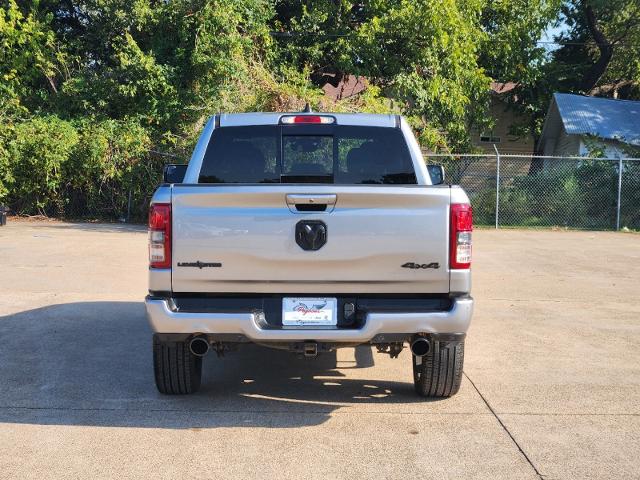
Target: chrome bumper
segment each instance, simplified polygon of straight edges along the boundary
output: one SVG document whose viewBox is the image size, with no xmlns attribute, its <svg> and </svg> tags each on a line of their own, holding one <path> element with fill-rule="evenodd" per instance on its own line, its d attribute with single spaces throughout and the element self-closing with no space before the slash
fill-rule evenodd
<svg viewBox="0 0 640 480">
<path fill-rule="evenodd" d="M 473 299 L 469 297 L 454 300 L 450 310 L 412 313 L 368 313 L 363 326 L 357 329 L 317 328 L 301 327 L 275 328 L 266 323 L 263 313 L 259 312 L 247 313 L 205 313 L 183 312 L 172 310 L 167 299 L 147 297 L 145 301 L 148 321 L 155 333 L 176 334 L 223 334 L 242 335 L 254 342 L 309 341 L 342 342 L 357 342 L 364 343 L 381 334 L 398 334 L 429 333 L 439 334 L 454 333 L 466 333 L 469 326 L 473 310 Z"/>
</svg>

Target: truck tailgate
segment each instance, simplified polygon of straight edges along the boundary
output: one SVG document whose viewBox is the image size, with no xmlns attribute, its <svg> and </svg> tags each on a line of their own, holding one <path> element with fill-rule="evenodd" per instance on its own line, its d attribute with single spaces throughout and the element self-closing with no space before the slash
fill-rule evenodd
<svg viewBox="0 0 640 480">
<path fill-rule="evenodd" d="M 450 191 L 448 187 L 418 186 L 263 185 L 258 186 L 225 184 L 221 185 L 175 185 L 172 190 L 172 288 L 174 292 L 303 293 L 325 294 L 352 293 L 444 293 L 449 292 L 448 241 Z M 296 223 L 307 220 L 322 221 L 326 227 L 326 243 L 316 251 L 304 250 L 296 241 Z M 335 196 L 335 205 L 328 205 L 326 212 L 314 211 L 300 212 L 286 200 L 299 196 Z"/>
</svg>

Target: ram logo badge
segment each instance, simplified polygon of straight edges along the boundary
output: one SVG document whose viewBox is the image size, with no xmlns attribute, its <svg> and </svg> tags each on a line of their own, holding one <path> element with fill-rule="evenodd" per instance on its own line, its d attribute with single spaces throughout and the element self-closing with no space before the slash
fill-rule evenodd
<svg viewBox="0 0 640 480">
<path fill-rule="evenodd" d="M 403 263 L 402 268 L 417 269 L 439 269 L 440 267 L 439 263 L 437 262 L 433 262 L 426 264 L 420 264 L 412 262 L 408 262 L 404 264 Z"/>
<path fill-rule="evenodd" d="M 295 239 L 297 244 L 304 250 L 315 251 L 320 249 L 327 242 L 327 228 L 324 222 L 315 220 L 299 221 L 295 228 Z"/>
</svg>

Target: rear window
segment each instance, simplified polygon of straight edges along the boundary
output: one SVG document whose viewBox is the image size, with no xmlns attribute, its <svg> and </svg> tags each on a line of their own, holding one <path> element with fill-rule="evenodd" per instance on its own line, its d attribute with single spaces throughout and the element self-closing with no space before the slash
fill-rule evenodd
<svg viewBox="0 0 640 480">
<path fill-rule="evenodd" d="M 408 149 L 401 131 L 394 128 L 342 126 L 338 125 L 320 126 L 271 126 L 224 127 L 214 130 L 204 157 L 198 183 L 323 183 L 346 184 L 416 184 L 416 178 Z"/>
</svg>

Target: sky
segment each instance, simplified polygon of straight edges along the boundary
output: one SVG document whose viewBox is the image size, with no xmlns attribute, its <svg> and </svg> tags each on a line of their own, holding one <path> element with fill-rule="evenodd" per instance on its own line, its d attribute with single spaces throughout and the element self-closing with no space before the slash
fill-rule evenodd
<svg viewBox="0 0 640 480">
<path fill-rule="evenodd" d="M 544 42 L 550 42 L 554 41 L 554 36 L 564 32 L 567 30 L 567 26 L 564 22 L 557 26 L 550 26 L 542 35 L 540 40 Z M 544 44 L 545 49 L 549 52 L 553 51 L 559 48 L 560 46 L 556 44 Z"/>
</svg>

